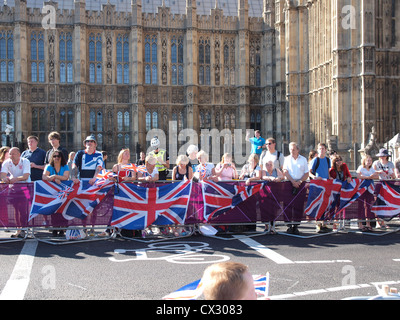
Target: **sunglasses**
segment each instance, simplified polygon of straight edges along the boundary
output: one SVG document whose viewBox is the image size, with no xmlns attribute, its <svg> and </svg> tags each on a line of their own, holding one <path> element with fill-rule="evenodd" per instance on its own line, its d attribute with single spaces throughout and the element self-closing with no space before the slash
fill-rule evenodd
<svg viewBox="0 0 400 320">
<path fill-rule="evenodd" d="M 53 155 L 53 158 L 61 158 L 61 156 L 59 155 Z"/>
</svg>

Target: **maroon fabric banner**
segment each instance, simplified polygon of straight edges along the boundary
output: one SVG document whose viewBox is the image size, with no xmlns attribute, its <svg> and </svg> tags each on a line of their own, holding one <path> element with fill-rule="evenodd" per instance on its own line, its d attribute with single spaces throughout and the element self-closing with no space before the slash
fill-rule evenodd
<svg viewBox="0 0 400 320">
<path fill-rule="evenodd" d="M 225 213 L 207 222 L 213 224 L 250 223 L 276 221 L 295 221 L 310 220 L 303 214 L 308 195 L 308 183 L 303 183 L 299 189 L 293 189 L 291 182 L 269 182 L 257 193 L 239 204 Z M 57 227 L 80 226 L 98 226 L 109 225 L 112 217 L 114 189 L 113 187 L 102 202 L 94 209 L 93 213 L 84 220 L 79 219 L 65 220 L 59 213 L 48 216 L 38 216 L 28 222 L 29 215 L 34 193 L 34 183 L 19 183 L 14 185 L 0 184 L 0 228 L 9 227 L 31 227 L 48 226 Z M 381 185 L 378 181 L 375 185 L 375 195 L 366 192 L 340 214 L 340 218 L 349 219 L 363 219 L 376 217 L 371 211 L 375 196 L 379 191 Z M 193 182 L 185 224 L 205 223 L 204 214 L 204 202 L 201 183 Z M 244 181 L 232 181 L 227 183 L 243 187 Z M 147 183 L 140 186 L 153 187 L 155 183 Z"/>
</svg>

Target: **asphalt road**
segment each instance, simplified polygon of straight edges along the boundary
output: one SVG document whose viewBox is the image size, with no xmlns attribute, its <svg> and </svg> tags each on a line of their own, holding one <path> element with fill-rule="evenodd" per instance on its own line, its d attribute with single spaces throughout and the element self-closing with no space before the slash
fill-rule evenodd
<svg viewBox="0 0 400 320">
<path fill-rule="evenodd" d="M 301 228 L 303 238 L 284 235 L 285 227 L 279 227 L 283 234 L 246 237 L 241 234 L 220 239 L 196 235 L 187 238 L 158 242 L 148 242 L 113 239 L 64 245 L 52 245 L 32 239 L 22 242 L 0 243 L 0 299 L 50 300 L 158 300 L 181 287 L 200 278 L 205 268 L 212 263 L 229 260 L 241 262 L 248 265 L 252 274 L 261 274 L 270 273 L 270 284 L 269 291 L 271 300 L 335 300 L 353 296 L 373 296 L 377 294 L 375 284 L 387 283 L 400 290 L 400 232 L 383 235 L 378 231 L 372 235 L 343 232 L 316 237 L 314 230 Z M 0 231 L 0 236 L 10 235 Z"/>
</svg>

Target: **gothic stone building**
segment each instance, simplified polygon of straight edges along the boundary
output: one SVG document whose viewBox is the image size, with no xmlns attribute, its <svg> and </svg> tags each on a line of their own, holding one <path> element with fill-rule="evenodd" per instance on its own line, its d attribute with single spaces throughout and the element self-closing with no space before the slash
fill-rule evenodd
<svg viewBox="0 0 400 320">
<path fill-rule="evenodd" d="M 183 144 L 174 133 L 190 127 L 196 131 L 215 129 L 222 133 L 226 129 L 260 129 L 264 137 L 275 136 L 279 150 L 292 141 L 300 143 L 304 154 L 319 142 L 327 142 L 346 156 L 356 142 L 361 149 L 368 143 L 369 133 L 374 126 L 378 142 L 383 143 L 399 132 L 399 71 L 400 53 L 399 32 L 396 23 L 400 16 L 400 5 L 394 0 L 65 0 L 45 2 L 38 0 L 4 0 L 0 7 L 0 130 L 2 145 L 6 143 L 6 124 L 12 125 L 11 140 L 22 145 L 30 134 L 40 136 L 42 148 L 48 149 L 47 134 L 55 129 L 62 134 L 62 144 L 70 150 L 82 149 L 82 139 L 91 134 L 96 135 L 100 149 L 111 153 L 113 161 L 121 147 L 130 147 L 133 155 L 141 148 L 145 150 L 151 137 L 147 136 L 151 129 L 161 129 L 176 147 Z M 244 144 L 243 140 L 233 141 L 235 147 Z"/>
</svg>

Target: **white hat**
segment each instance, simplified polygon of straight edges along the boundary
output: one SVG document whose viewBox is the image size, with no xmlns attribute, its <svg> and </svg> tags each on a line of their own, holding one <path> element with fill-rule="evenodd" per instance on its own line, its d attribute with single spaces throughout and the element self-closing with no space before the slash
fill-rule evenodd
<svg viewBox="0 0 400 320">
<path fill-rule="evenodd" d="M 157 136 L 155 136 L 151 141 L 151 147 L 158 148 L 160 146 L 160 142 Z"/>
</svg>

